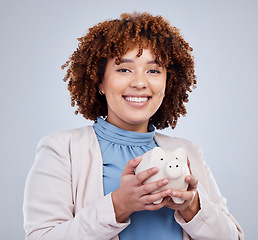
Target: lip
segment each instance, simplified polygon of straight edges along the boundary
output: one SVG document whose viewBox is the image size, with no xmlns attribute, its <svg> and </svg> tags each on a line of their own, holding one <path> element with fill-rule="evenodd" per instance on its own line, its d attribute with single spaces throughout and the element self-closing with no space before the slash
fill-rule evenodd
<svg viewBox="0 0 258 240">
<path fill-rule="evenodd" d="M 141 93 L 143 94 L 139 93 L 134 93 L 130 94 L 125 94 L 121 96 L 124 98 L 132 97 L 141 98 L 148 98 L 148 99 L 152 97 L 150 94 Z"/>
<path fill-rule="evenodd" d="M 125 100 L 129 102 L 139 103 L 146 102 L 150 99 L 147 97 L 124 97 Z"/>
<path fill-rule="evenodd" d="M 122 96 L 123 98 L 126 102 L 128 104 L 131 106 L 136 107 L 142 107 L 146 106 L 149 102 L 149 100 L 153 97 L 147 94 L 127 94 Z"/>
</svg>

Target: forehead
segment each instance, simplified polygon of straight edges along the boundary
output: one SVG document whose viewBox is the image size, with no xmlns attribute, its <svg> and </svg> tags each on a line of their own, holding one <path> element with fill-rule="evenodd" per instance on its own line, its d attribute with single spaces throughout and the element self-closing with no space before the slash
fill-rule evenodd
<svg viewBox="0 0 258 240">
<path fill-rule="evenodd" d="M 154 52 L 151 45 L 147 45 L 134 44 L 130 43 L 130 46 L 125 47 L 124 49 L 125 49 L 124 53 L 121 53 L 121 56 L 117 55 L 111 58 L 114 59 L 115 59 L 116 64 L 118 64 L 118 65 L 122 63 L 129 62 L 132 60 L 137 61 L 137 59 L 145 59 L 150 63 L 157 64 L 160 66 L 164 66 L 163 63 L 163 62 L 160 56 L 155 56 Z"/>
<path fill-rule="evenodd" d="M 121 56 L 122 63 L 123 62 L 125 62 L 131 59 L 131 60 L 141 58 L 141 59 L 144 58 L 154 60 L 155 58 L 153 51 L 149 48 L 147 48 L 141 49 L 137 46 L 133 48 L 128 50 L 125 54 Z"/>
<path fill-rule="evenodd" d="M 135 49 L 128 50 L 125 54 L 120 57 L 115 57 L 107 59 L 107 61 L 108 65 L 112 65 L 129 64 L 158 64 L 156 60 L 155 59 L 154 55 L 150 49 L 143 49 L 141 55 L 139 56 L 138 57 L 139 49 L 138 47 L 133 48 Z"/>
</svg>

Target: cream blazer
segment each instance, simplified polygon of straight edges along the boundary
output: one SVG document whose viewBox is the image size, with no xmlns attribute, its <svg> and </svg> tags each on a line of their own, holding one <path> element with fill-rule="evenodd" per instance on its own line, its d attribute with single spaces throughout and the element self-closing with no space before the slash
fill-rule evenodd
<svg viewBox="0 0 258 240">
<path fill-rule="evenodd" d="M 130 224 L 130 219 L 125 223 L 117 223 L 110 193 L 104 197 L 103 189 L 102 166 L 102 158 L 98 141 L 92 126 L 85 127 L 52 134 L 43 138 L 38 145 L 35 161 L 31 169 L 26 182 L 24 198 L 24 226 L 27 240 L 36 240 L 40 239 L 51 240 L 117 240 L 119 232 Z M 226 204 L 226 199 L 222 197 L 211 173 L 204 161 L 202 154 L 198 146 L 187 140 L 155 133 L 155 140 L 160 147 L 167 149 L 174 150 L 179 147 L 185 148 L 188 153 L 192 172 L 199 180 L 198 187 L 201 209 L 191 221 L 186 223 L 179 212 L 175 211 L 175 219 L 181 226 L 183 230 L 183 239 L 224 240 L 243 239 L 243 233 L 238 223 L 229 213 Z"/>
</svg>

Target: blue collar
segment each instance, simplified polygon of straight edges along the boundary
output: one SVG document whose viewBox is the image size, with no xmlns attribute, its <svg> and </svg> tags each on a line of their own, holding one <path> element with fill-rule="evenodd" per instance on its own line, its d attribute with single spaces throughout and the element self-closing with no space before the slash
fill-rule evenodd
<svg viewBox="0 0 258 240">
<path fill-rule="evenodd" d="M 109 123 L 103 119 L 99 117 L 96 122 L 93 126 L 96 133 L 99 137 L 108 141 L 111 142 L 124 145 L 133 146 L 140 146 L 148 144 L 153 140 L 155 133 L 155 129 L 153 125 L 149 124 L 148 128 L 150 132 L 144 133 L 140 133 L 121 129 Z"/>
</svg>

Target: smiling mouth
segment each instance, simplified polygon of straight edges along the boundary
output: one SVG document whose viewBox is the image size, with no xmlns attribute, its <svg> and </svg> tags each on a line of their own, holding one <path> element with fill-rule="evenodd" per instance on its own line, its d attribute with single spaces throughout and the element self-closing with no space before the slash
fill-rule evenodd
<svg viewBox="0 0 258 240">
<path fill-rule="evenodd" d="M 151 98 L 149 97 L 124 97 L 124 98 L 126 101 L 139 103 L 146 102 Z"/>
</svg>

